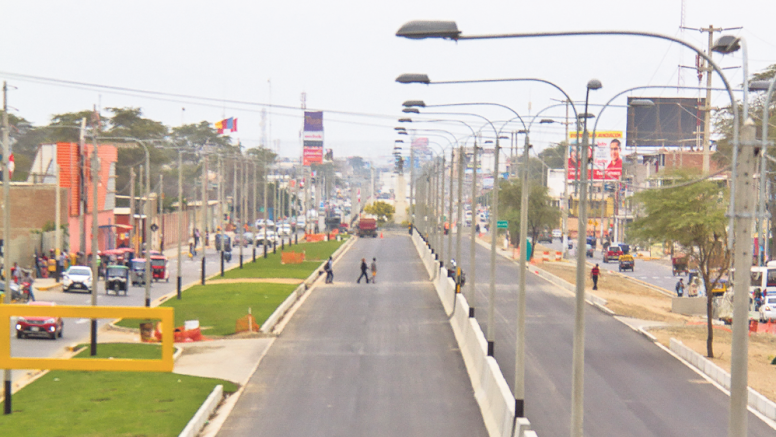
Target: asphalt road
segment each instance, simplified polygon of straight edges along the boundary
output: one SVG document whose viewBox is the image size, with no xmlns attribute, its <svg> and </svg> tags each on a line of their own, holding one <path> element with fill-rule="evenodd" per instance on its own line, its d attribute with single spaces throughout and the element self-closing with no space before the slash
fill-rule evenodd
<svg viewBox="0 0 776 437">
<path fill-rule="evenodd" d="M 685 274 L 674 276 L 670 265 L 665 261 L 657 260 L 647 261 L 636 259 L 633 271 L 626 271 L 620 272 L 624 275 L 638 279 L 663 288 L 669 291 L 673 291 L 679 278 L 683 276 L 686 286 L 688 282 L 688 276 Z M 593 258 L 587 258 L 588 262 L 598 263 L 600 268 L 615 271 L 619 271 L 619 265 L 617 261 L 612 261 L 604 264 L 601 252 L 597 250 Z M 542 243 L 554 250 L 560 251 L 562 246 L 560 240 L 553 240 L 552 244 Z"/>
<path fill-rule="evenodd" d="M 360 239 L 334 266 L 335 284 L 317 286 L 292 318 L 261 363 L 220 432 L 219 436 L 487 436 L 486 430 L 447 317 L 407 234 L 384 232 L 385 239 Z M 379 266 L 377 284 L 356 284 L 361 259 L 376 257 Z"/>
<path fill-rule="evenodd" d="M 726 436 L 727 432 L 729 397 L 688 367 L 644 337 L 616 319 L 590 306 L 586 306 L 585 435 L 602 437 Z M 571 385 L 574 313 L 574 298 L 570 293 L 552 285 L 530 273 L 526 280 L 526 414 L 540 437 L 569 435 L 571 401 Z M 498 256 L 496 273 L 495 332 L 495 357 L 510 387 L 514 387 L 516 298 L 519 271 L 517 264 Z M 477 244 L 476 255 L 477 281 L 476 316 L 482 328 L 486 332 L 489 284 L 489 250 Z M 749 436 L 773 436 L 776 431 L 754 415 L 749 413 Z M 469 239 L 463 238 L 461 264 L 465 272 L 469 270 Z"/>
<path fill-rule="evenodd" d="M 55 357 L 65 352 L 65 347 L 75 343 L 90 342 L 90 319 L 64 318 L 63 338 L 55 340 L 40 338 L 17 339 L 15 335 L 14 320 L 12 317 L 11 330 L 11 354 L 15 357 Z M 145 306 L 145 290 L 143 286 L 129 288 L 127 295 L 106 295 L 104 289 L 104 281 L 100 281 L 98 285 L 97 304 L 101 306 Z M 59 305 L 91 305 L 91 294 L 74 292 L 65 293 L 60 291 L 40 291 L 35 293 L 36 300 L 55 302 Z M 177 259 L 170 259 L 169 264 L 170 278 L 169 282 L 153 282 L 150 289 L 152 301 L 162 296 L 176 291 L 177 271 Z M 201 273 L 201 250 L 199 256 L 189 259 L 185 249 L 182 267 L 182 283 L 184 287 L 188 284 L 199 280 Z M 206 274 L 211 275 L 220 271 L 220 256 L 212 248 L 207 251 Z M 252 258 L 252 246 L 244 248 L 244 263 L 250 262 Z M 226 268 L 239 262 L 239 250 L 233 250 L 232 262 L 225 264 Z M 24 370 L 18 370 L 11 373 L 14 381 L 23 376 Z M 100 319 L 97 324 L 101 326 L 112 321 L 107 319 Z M 257 249 L 257 258 L 261 255 Z"/>
</svg>

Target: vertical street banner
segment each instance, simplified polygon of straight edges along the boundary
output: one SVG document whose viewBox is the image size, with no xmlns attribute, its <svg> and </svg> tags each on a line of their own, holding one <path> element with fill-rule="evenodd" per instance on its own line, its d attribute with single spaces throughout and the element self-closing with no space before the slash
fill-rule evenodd
<svg viewBox="0 0 776 437">
<path fill-rule="evenodd" d="M 592 171 L 588 171 L 588 179 L 595 181 L 607 180 L 616 181 L 620 180 L 622 173 L 622 159 L 621 155 L 623 148 L 623 131 L 600 131 L 596 132 L 595 143 L 591 144 L 591 148 L 588 153 L 588 157 L 592 162 Z M 577 155 L 577 138 L 581 143 L 582 133 L 569 132 L 568 174 L 567 175 L 568 180 L 577 180 L 577 168 L 581 163 Z"/>
<path fill-rule="evenodd" d="M 303 141 L 303 166 L 309 166 L 312 164 L 322 164 L 324 153 L 323 144 L 323 111 L 305 111 L 304 116 Z"/>
</svg>

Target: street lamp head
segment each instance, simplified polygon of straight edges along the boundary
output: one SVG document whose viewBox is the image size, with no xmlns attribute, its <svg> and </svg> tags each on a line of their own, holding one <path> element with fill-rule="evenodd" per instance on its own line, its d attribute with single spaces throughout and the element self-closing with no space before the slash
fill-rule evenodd
<svg viewBox="0 0 776 437">
<path fill-rule="evenodd" d="M 580 113 L 578 116 L 579 119 L 590 119 L 595 118 L 595 115 L 591 113 Z"/>
<path fill-rule="evenodd" d="M 425 74 L 415 74 L 409 73 L 411 74 L 403 74 L 399 76 L 395 79 L 396 82 L 404 84 L 418 83 L 423 84 L 430 84 L 430 78 Z"/>
<path fill-rule="evenodd" d="M 396 141 L 395 139 L 395 143 L 402 143 L 405 141 L 401 139 L 397 139 Z"/>
<path fill-rule="evenodd" d="M 655 102 L 653 100 L 649 99 L 634 99 L 634 100 L 629 101 L 628 106 L 633 107 L 653 107 L 655 106 Z"/>
<path fill-rule="evenodd" d="M 424 101 L 420 100 L 408 100 L 403 103 L 404 108 L 405 107 L 424 107 L 426 106 Z"/>
<path fill-rule="evenodd" d="M 597 90 L 601 88 L 602 88 L 602 84 L 600 80 L 596 79 L 591 79 L 587 84 L 587 88 L 590 90 Z"/>
<path fill-rule="evenodd" d="M 411 123 L 412 121 L 412 119 L 410 118 L 400 118 L 398 121 L 401 123 Z"/>
<path fill-rule="evenodd" d="M 403 108 L 402 112 L 405 113 L 414 113 L 419 114 L 419 110 L 417 108 L 405 107 L 407 108 Z"/>
<path fill-rule="evenodd" d="M 538 122 L 541 124 L 547 124 L 556 123 L 556 121 L 551 119 L 542 119 Z"/>
<path fill-rule="evenodd" d="M 407 135 L 409 134 L 405 131 L 398 131 L 398 134 L 401 135 Z"/>
<path fill-rule="evenodd" d="M 748 83 L 749 89 L 749 91 L 766 91 L 769 89 L 770 85 L 770 81 L 764 80 L 754 80 L 756 81 L 751 81 Z"/>
<path fill-rule="evenodd" d="M 730 35 L 723 35 L 715 41 L 711 48 L 712 51 L 723 54 L 729 54 L 738 51 L 740 48 L 740 38 Z"/>
<path fill-rule="evenodd" d="M 505 140 L 510 139 L 510 137 L 506 136 L 500 136 L 497 138 Z"/>
<path fill-rule="evenodd" d="M 458 29 L 456 23 L 452 21 L 412 21 L 404 24 L 397 32 L 395 36 L 413 39 L 438 38 L 443 38 L 457 40 L 461 33 Z"/>
<path fill-rule="evenodd" d="M 528 131 L 524 129 L 520 130 L 518 130 L 518 134 L 524 134 L 528 133 Z"/>
</svg>

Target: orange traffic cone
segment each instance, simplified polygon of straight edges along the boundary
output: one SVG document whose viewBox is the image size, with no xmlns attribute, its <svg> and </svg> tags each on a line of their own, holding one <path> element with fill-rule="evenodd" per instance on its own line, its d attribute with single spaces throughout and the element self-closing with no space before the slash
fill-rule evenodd
<svg viewBox="0 0 776 437">
<path fill-rule="evenodd" d="M 383 234 L 381 230 L 380 236 L 381 240 L 383 238 Z"/>
</svg>

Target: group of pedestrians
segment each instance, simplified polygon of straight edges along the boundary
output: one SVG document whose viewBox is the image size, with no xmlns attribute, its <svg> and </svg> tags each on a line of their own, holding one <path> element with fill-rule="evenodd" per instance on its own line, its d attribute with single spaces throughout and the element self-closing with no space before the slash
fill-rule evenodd
<svg viewBox="0 0 776 437">
<path fill-rule="evenodd" d="M 377 267 L 376 258 L 373 258 L 371 264 L 368 265 L 365 258 L 362 258 L 360 268 L 361 273 L 357 280 L 360 285 L 361 278 L 365 279 L 366 283 L 376 283 Z M 331 256 L 324 265 L 324 271 L 326 274 L 325 283 L 329 284 L 333 283 L 334 278 L 333 265 L 333 260 Z M 371 279 L 369 274 L 371 270 Z"/>
</svg>

